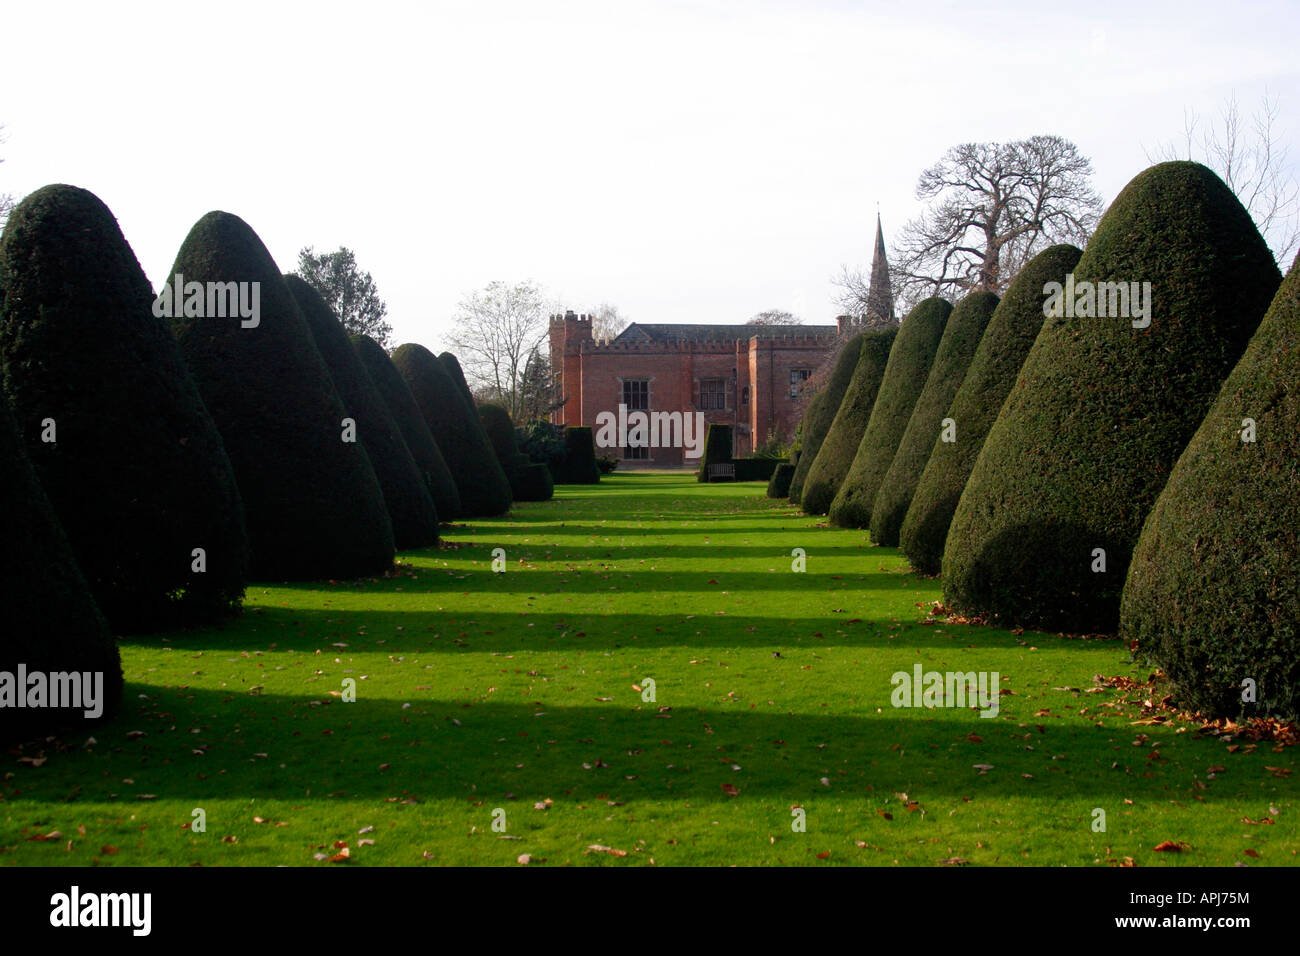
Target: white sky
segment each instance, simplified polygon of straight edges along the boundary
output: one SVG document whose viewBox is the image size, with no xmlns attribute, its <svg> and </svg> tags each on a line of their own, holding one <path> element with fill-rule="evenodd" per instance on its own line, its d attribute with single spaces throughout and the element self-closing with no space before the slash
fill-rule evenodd
<svg viewBox="0 0 1300 956">
<path fill-rule="evenodd" d="M 635 322 L 741 322 L 764 308 L 789 308 L 810 323 L 833 322 L 831 275 L 868 258 L 878 202 L 887 235 L 921 210 L 912 193 L 918 174 L 953 144 L 1051 133 L 1073 140 L 1095 165 L 1095 186 L 1108 202 L 1147 162 L 1146 151 L 1182 136 L 1185 107 L 1214 116 L 1232 91 L 1249 113 L 1266 89 L 1280 98 L 1282 139 L 1300 161 L 1299 3 L 1289 2 L 951 3 L 793 2 L 573 2 L 262 2 L 190 4 L 9 2 L 0 13 L 3 65 L 0 191 L 20 196 L 50 182 L 88 187 L 109 205 L 155 287 L 162 282 L 189 227 L 211 208 L 237 213 L 256 229 L 284 271 L 294 269 L 299 247 L 351 247 L 387 302 L 396 340 L 443 347 L 460 298 L 493 280 L 535 279 L 577 311 L 608 300 Z"/>
</svg>

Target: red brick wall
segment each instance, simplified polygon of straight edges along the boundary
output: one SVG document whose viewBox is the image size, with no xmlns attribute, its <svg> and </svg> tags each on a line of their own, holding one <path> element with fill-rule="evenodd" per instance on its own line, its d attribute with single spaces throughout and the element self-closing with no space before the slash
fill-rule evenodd
<svg viewBox="0 0 1300 956">
<path fill-rule="evenodd" d="M 828 340 L 803 337 L 781 340 L 752 339 L 734 342 L 598 346 L 592 341 L 589 321 L 572 315 L 551 320 L 550 341 L 553 366 L 560 370 L 562 392 L 569 400 L 552 418 L 559 424 L 597 426 L 597 415 L 607 411 L 617 415 L 624 379 L 648 379 L 650 411 L 693 413 L 700 405 L 699 381 L 718 378 L 724 382 L 725 408 L 704 410 L 705 422 L 733 425 L 735 455 L 748 455 L 773 426 L 788 440 L 797 422 L 796 405 L 789 395 L 791 368 L 817 368 L 833 346 Z M 629 466 L 665 467 L 694 466 L 699 459 L 687 459 L 683 448 L 649 448 L 647 459 L 630 460 Z M 598 449 L 598 454 L 622 455 L 622 449 Z M 743 387 L 749 386 L 749 403 L 743 403 Z"/>
</svg>

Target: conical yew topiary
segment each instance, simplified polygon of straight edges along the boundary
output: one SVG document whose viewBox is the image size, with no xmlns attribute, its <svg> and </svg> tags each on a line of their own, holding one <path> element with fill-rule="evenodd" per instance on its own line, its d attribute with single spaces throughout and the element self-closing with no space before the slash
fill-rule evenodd
<svg viewBox="0 0 1300 956">
<path fill-rule="evenodd" d="M 809 471 L 801 497 L 801 506 L 807 514 L 824 514 L 829 510 L 849 471 L 872 414 L 899 330 L 895 326 L 864 333 L 857 364 L 825 438 Z"/>
<path fill-rule="evenodd" d="M 62 530 L 30 464 L 4 396 L 0 392 L 0 593 L 5 623 L 0 635 L 0 744 L 7 745 L 55 733 L 77 724 L 106 722 L 117 713 L 122 693 L 122 676 L 118 648 L 89 591 Z M 88 687 L 84 679 L 76 681 L 77 690 L 88 689 L 94 700 L 79 699 L 80 706 L 51 707 L 49 674 L 88 672 L 92 674 Z M 39 692 L 28 674 L 44 675 L 44 690 Z"/>
<path fill-rule="evenodd" d="M 915 405 L 892 462 L 884 477 L 872 507 L 870 529 L 872 544 L 893 548 L 899 544 L 899 532 L 935 442 L 943 437 L 948 410 L 965 376 L 999 300 L 993 292 L 977 291 L 965 296 L 951 312 L 923 390 Z"/>
<path fill-rule="evenodd" d="M 555 484 L 597 484 L 600 480 L 600 471 L 596 461 L 593 431 L 589 426 L 569 426 L 564 429 L 564 442 L 565 454 L 563 459 L 558 465 L 551 468 Z"/>
<path fill-rule="evenodd" d="M 206 623 L 238 610 L 248 566 L 248 541 L 239 491 L 226 450 L 165 320 L 154 314 L 152 289 L 108 208 L 93 194 L 72 186 L 54 184 L 31 194 L 13 212 L 0 242 L 0 349 L 6 388 L 29 455 L 101 610 L 117 632 Z"/>
<path fill-rule="evenodd" d="M 776 499 L 784 499 L 789 497 L 789 488 L 797 465 L 787 462 L 778 464 L 769 481 L 766 491 L 766 497 Z"/>
<path fill-rule="evenodd" d="M 1077 247 L 1061 243 L 1042 251 L 1021 270 L 996 308 L 948 414 L 955 432 L 952 442 L 937 438 L 899 533 L 899 546 L 918 570 L 935 576 L 940 570 L 945 540 L 957 503 L 989 431 L 1028 354 L 1043 320 L 1044 285 L 1053 281 L 1063 283 L 1082 253 Z"/>
<path fill-rule="evenodd" d="M 393 532 L 380 487 L 364 447 L 345 439 L 347 415 L 305 321 L 269 252 L 245 221 L 226 212 L 211 212 L 200 219 L 187 235 L 169 275 L 183 275 L 186 288 L 209 289 L 232 283 L 252 306 L 250 314 L 221 317 L 200 306 L 195 315 L 186 291 L 186 308 L 172 320 L 184 356 L 226 445 L 243 496 L 252 546 L 252 576 L 262 579 L 306 579 L 351 577 L 379 572 L 391 567 L 394 551 Z"/>
<path fill-rule="evenodd" d="M 518 449 L 515 427 L 507 411 L 503 406 L 493 403 L 484 403 L 477 408 L 480 421 L 499 462 L 509 481 L 512 497 L 516 501 L 545 501 L 553 497 L 553 481 L 546 464 L 535 464 Z"/>
<path fill-rule="evenodd" d="M 836 356 L 829 375 L 822 389 L 814 395 L 807 405 L 801 424 L 801 449 L 789 487 L 789 498 L 792 504 L 800 504 L 803 488 L 809 471 L 839 408 L 861 354 L 862 335 L 858 334 L 845 342 Z"/>
<path fill-rule="evenodd" d="M 456 385 L 460 393 L 470 409 L 474 410 L 477 404 L 469 387 L 462 368 L 457 357 L 449 352 L 443 352 L 438 356 L 438 360 L 443 366 L 449 376 Z"/>
<path fill-rule="evenodd" d="M 460 496 L 449 468 L 406 382 L 383 348 L 367 335 L 355 334 L 350 337 L 354 347 L 398 427 L 415 463 L 429 490 L 441 521 L 450 521 L 461 514 Z"/>
<path fill-rule="evenodd" d="M 1196 162 L 1161 163 L 1136 176 L 1110 206 L 1064 289 L 1048 288 L 1043 326 L 982 450 L 956 510 L 945 548 L 942 570 L 946 603 L 960 611 L 1027 626 L 1076 632 L 1113 632 L 1117 626 L 1120 595 L 1137 536 L 1173 465 L 1250 338 L 1276 290 L 1280 276 L 1269 251 L 1241 203 L 1214 173 Z"/>
<path fill-rule="evenodd" d="M 484 517 L 502 514 L 508 511 L 512 501 L 508 481 L 474 411 L 443 364 L 427 349 L 417 344 L 405 344 L 394 351 L 392 361 L 405 380 L 455 479 L 461 503 L 461 514 L 466 517 Z"/>
<path fill-rule="evenodd" d="M 870 524 L 872 506 L 927 378 L 953 306 L 943 298 L 931 297 L 915 306 L 901 324 L 888 356 L 888 362 L 870 418 L 858 444 L 851 452 L 851 464 L 829 507 L 830 522 L 842 527 L 867 528 Z"/>
<path fill-rule="evenodd" d="M 307 324 L 317 348 L 329 369 L 332 381 L 348 415 L 355 423 L 355 437 L 365 448 L 380 485 L 392 525 L 396 547 L 404 549 L 424 547 L 438 542 L 439 517 L 432 497 L 393 418 L 351 342 L 341 322 L 316 290 L 295 273 L 284 278 Z"/>
<path fill-rule="evenodd" d="M 1224 717 L 1270 715 L 1291 721 L 1300 719 L 1300 373 L 1300 260 L 1298 256 L 1248 347 L 1173 470 L 1139 537 L 1122 596 L 1120 633 L 1166 673 L 1182 706 Z"/>
</svg>

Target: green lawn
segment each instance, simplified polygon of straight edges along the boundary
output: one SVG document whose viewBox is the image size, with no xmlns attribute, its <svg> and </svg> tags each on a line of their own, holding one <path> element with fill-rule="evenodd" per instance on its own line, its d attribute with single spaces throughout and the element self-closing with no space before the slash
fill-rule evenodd
<svg viewBox="0 0 1300 956">
<path fill-rule="evenodd" d="M 442 548 L 403 554 L 399 574 L 379 580 L 249 588 L 244 615 L 223 628 L 125 639 L 126 712 L 95 737 L 7 756 L 0 803 L 0 865 L 345 865 L 315 859 L 348 843 L 348 865 L 514 864 L 523 853 L 536 865 L 724 864 L 921 865 L 959 858 L 972 864 L 1194 865 L 1295 864 L 1299 847 L 1294 751 L 1207 736 L 1193 723 L 1137 724 L 1140 701 L 1094 683 L 1094 675 L 1145 677 L 1122 644 L 933 622 L 938 582 L 911 574 L 895 550 L 869 548 L 864 533 L 834 529 L 763 497 L 759 484 L 700 485 L 690 475 L 614 474 L 596 487 L 561 487 L 552 503 L 518 505 L 510 517 L 455 527 Z M 890 676 L 920 662 L 926 671 L 998 671 L 1004 691 L 993 719 L 970 709 L 892 707 Z M 508 572 L 492 573 L 492 550 L 504 548 Z M 195 807 L 206 813 L 206 832 L 188 829 Z M 794 548 L 806 550 L 806 572 L 791 571 Z M 1107 832 L 1093 832 L 1094 808 L 1105 810 Z M 1182 853 L 1153 851 L 1164 840 L 1187 844 Z M 791 830 L 796 806 L 806 814 L 806 833 Z M 356 702 L 343 699 L 345 677 L 355 680 Z M 492 829 L 496 810 L 504 811 L 505 834 Z"/>
</svg>

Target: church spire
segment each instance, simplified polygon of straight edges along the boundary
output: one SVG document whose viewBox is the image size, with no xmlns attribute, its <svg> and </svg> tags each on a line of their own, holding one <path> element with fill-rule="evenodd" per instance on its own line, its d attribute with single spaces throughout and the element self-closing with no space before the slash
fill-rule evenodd
<svg viewBox="0 0 1300 956">
<path fill-rule="evenodd" d="M 877 220 L 877 228 L 868 295 L 866 324 L 873 325 L 895 322 L 894 306 L 880 216 L 878 211 Z"/>
</svg>

